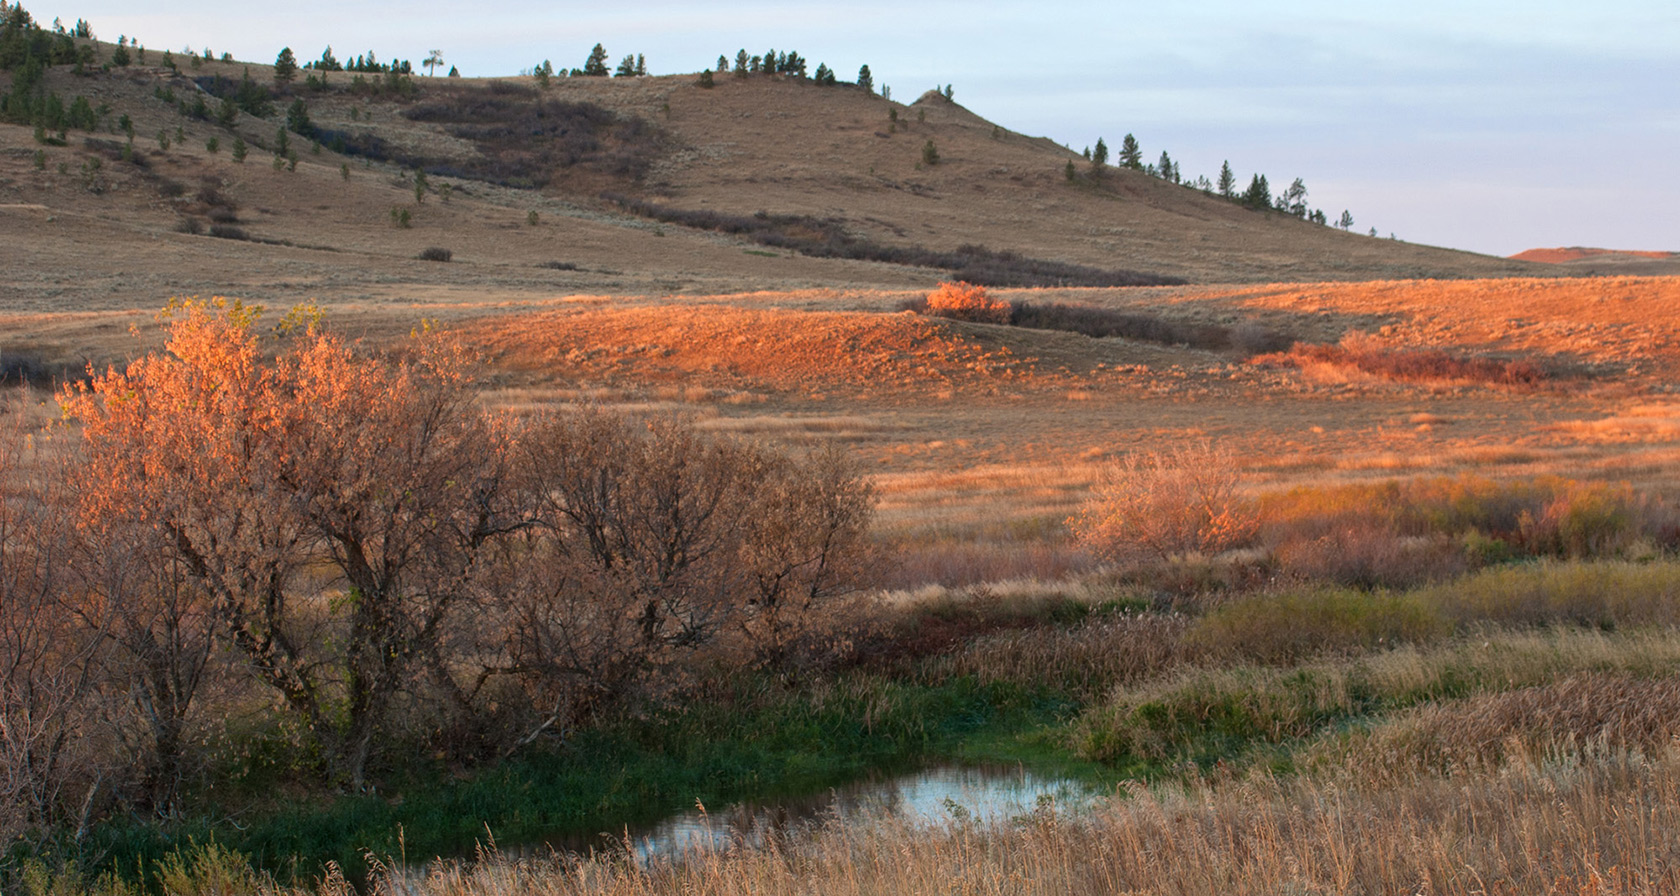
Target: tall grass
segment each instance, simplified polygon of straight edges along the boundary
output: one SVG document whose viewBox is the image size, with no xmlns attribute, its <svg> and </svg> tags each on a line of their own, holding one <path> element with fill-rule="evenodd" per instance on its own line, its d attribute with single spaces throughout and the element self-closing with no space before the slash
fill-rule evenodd
<svg viewBox="0 0 1680 896">
<path fill-rule="evenodd" d="M 1243 665 L 1187 668 L 1167 678 L 1117 689 L 1104 701 L 1086 710 L 1070 732 L 1076 750 L 1086 758 L 1121 764 L 1149 764 L 1189 759 L 1206 762 L 1240 754 L 1251 747 L 1306 739 L 1364 716 L 1397 711 L 1432 701 L 1449 700 L 1554 683 L 1567 677 L 1594 672 L 1616 672 L 1637 676 L 1666 675 L 1680 662 L 1680 641 L 1667 632 L 1612 636 L 1597 631 L 1565 630 L 1494 634 L 1425 648 L 1407 646 L 1362 657 L 1330 659 L 1289 667 Z"/>
</svg>

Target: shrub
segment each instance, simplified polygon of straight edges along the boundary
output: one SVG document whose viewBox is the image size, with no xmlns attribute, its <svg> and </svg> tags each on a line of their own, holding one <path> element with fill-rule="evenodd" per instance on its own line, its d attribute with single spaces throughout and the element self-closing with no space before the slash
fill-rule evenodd
<svg viewBox="0 0 1680 896">
<path fill-rule="evenodd" d="M 1329 528 L 1317 536 L 1292 537 L 1273 548 L 1279 570 L 1301 580 L 1325 582 L 1366 589 L 1385 587 L 1405 587 L 1447 579 L 1463 572 L 1468 565 L 1465 552 L 1458 543 L 1443 537 L 1404 536 L 1389 525 L 1369 519 L 1353 518 Z"/>
<path fill-rule="evenodd" d="M 1504 360 L 1482 357 L 1460 357 L 1441 350 L 1397 348 L 1383 345 L 1364 333 L 1351 333 L 1335 345 L 1297 343 L 1288 351 L 1256 356 L 1250 362 L 1263 366 L 1306 368 L 1312 366 L 1349 367 L 1369 374 L 1402 381 L 1460 381 L 1515 386 L 1534 386 L 1547 378 L 1547 372 L 1530 360 Z"/>
<path fill-rule="evenodd" d="M 940 157 L 936 147 L 932 139 L 928 139 L 922 148 L 921 153 L 922 163 L 929 166 L 937 165 L 940 161 Z"/>
<path fill-rule="evenodd" d="M 986 323 L 1009 324 L 1013 314 L 1013 307 L 1007 300 L 993 299 L 987 293 L 985 287 L 959 281 L 955 282 L 943 282 L 923 300 L 925 313 L 954 319 Z"/>
<path fill-rule="evenodd" d="M 540 419 L 521 439 L 517 468 L 547 537 L 514 556 L 499 591 L 508 596 L 512 618 L 503 629 L 507 653 L 536 704 L 563 721 L 601 702 L 678 686 L 695 664 L 779 664 L 831 656 L 830 625 L 872 566 L 865 534 L 873 504 L 872 491 L 855 466 L 834 451 L 798 458 L 702 435 L 675 419 L 636 420 L 595 410 Z"/>
<path fill-rule="evenodd" d="M 1011 322 L 1023 327 L 1074 332 L 1095 338 L 1120 338 L 1214 350 L 1226 348 L 1230 343 L 1230 333 L 1221 326 L 1176 320 L 1156 315 L 1087 306 L 1062 304 L 1038 305 L 1018 303 Z"/>
<path fill-rule="evenodd" d="M 452 253 L 450 249 L 439 247 L 429 247 L 419 252 L 418 259 L 437 262 L 448 262 L 452 260 Z"/>
<path fill-rule="evenodd" d="M 209 229 L 209 236 L 232 240 L 245 241 L 250 239 L 249 234 L 243 229 L 239 227 L 225 224 L 213 224 Z"/>
<path fill-rule="evenodd" d="M 1561 487 L 1536 515 L 1524 512 L 1518 524 L 1518 543 L 1531 553 L 1580 558 L 1580 557 L 1614 555 L 1625 548 L 1638 536 L 1641 504 L 1628 483 L 1614 484 L 1569 482 Z"/>
<path fill-rule="evenodd" d="M 1164 560 L 1193 553 L 1213 553 L 1248 544 L 1258 531 L 1259 518 L 1254 502 L 1238 493 L 1241 479 L 1231 452 L 1203 441 L 1146 456 L 1134 455 L 1105 468 L 1080 512 L 1068 522 L 1078 538 L 1098 554 L 1113 560 L 1133 560 L 1152 555 Z"/>
</svg>

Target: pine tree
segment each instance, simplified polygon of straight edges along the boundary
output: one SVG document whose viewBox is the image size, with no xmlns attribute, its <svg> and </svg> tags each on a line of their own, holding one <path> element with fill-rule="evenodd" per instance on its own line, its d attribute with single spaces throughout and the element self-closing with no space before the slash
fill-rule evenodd
<svg viewBox="0 0 1680 896">
<path fill-rule="evenodd" d="M 614 73 L 614 77 L 633 77 L 636 73 L 636 67 L 635 56 L 632 54 L 627 54 L 621 61 Z"/>
<path fill-rule="evenodd" d="M 729 63 L 728 58 L 724 55 L 720 54 L 715 67 L 715 71 L 719 73 L 725 73 L 729 71 Z"/>
<path fill-rule="evenodd" d="M 637 53 L 636 58 L 635 75 L 639 77 L 648 75 L 644 54 Z"/>
<path fill-rule="evenodd" d="M 1227 160 L 1223 163 L 1217 184 L 1217 188 L 1219 195 L 1227 199 L 1233 198 L 1235 186 L 1235 178 Z"/>
<path fill-rule="evenodd" d="M 1118 158 L 1120 166 L 1134 170 L 1143 170 L 1144 166 L 1141 157 L 1141 152 L 1138 142 L 1132 134 L 1128 133 L 1123 139 Z"/>
<path fill-rule="evenodd" d="M 874 93 L 874 87 L 872 74 L 869 66 L 865 64 L 860 67 L 857 78 L 857 86 L 869 93 Z"/>
<path fill-rule="evenodd" d="M 1349 210 L 1344 210 L 1341 216 L 1337 221 L 1336 226 L 1345 232 L 1350 230 L 1354 224 L 1354 220 Z"/>
<path fill-rule="evenodd" d="M 831 76 L 831 72 L 825 63 L 820 63 L 815 73 L 815 82 L 820 86 L 828 84 Z"/>
<path fill-rule="evenodd" d="M 713 71 L 709 69 L 703 69 L 700 73 L 698 79 L 698 86 L 708 89 L 713 88 L 715 84 Z"/>
<path fill-rule="evenodd" d="M 1288 188 L 1277 197 L 1276 207 L 1280 210 L 1299 218 L 1305 218 L 1308 213 L 1306 199 L 1308 191 L 1301 178 L 1296 178 Z"/>
<path fill-rule="evenodd" d="M 930 167 L 939 163 L 939 155 L 932 139 L 928 139 L 922 149 L 922 162 Z"/>
<path fill-rule="evenodd" d="M 290 106 L 287 111 L 286 130 L 308 137 L 313 136 L 316 131 L 309 117 L 306 102 L 301 98 L 297 98 Z"/>
<path fill-rule="evenodd" d="M 294 54 L 290 47 L 284 47 L 278 55 L 274 64 L 273 76 L 275 83 L 283 85 L 293 81 L 298 70 L 298 65 Z"/>
<path fill-rule="evenodd" d="M 606 63 L 608 56 L 602 44 L 597 43 L 589 54 L 582 71 L 585 76 L 607 76 L 609 72 Z"/>
<path fill-rule="evenodd" d="M 751 67 L 751 58 L 745 49 L 741 48 L 736 55 L 734 71 L 737 77 L 744 77 L 748 75 Z"/>
<path fill-rule="evenodd" d="M 1100 136 L 1091 155 L 1091 160 L 1093 169 L 1099 171 L 1107 165 L 1109 158 L 1109 150 L 1104 141 Z"/>
<path fill-rule="evenodd" d="M 329 44 L 325 49 L 320 59 L 316 64 L 317 69 L 323 71 L 342 71 L 343 67 L 334 55 L 331 47 Z"/>
<path fill-rule="evenodd" d="M 1257 173 L 1251 178 L 1251 183 L 1241 199 L 1242 205 L 1255 210 L 1263 210 L 1271 208 L 1271 198 L 1269 185 L 1265 176 Z"/>
<path fill-rule="evenodd" d="M 1177 168 L 1167 151 L 1163 150 L 1156 166 L 1157 173 L 1163 180 L 1167 180 L 1175 183 L 1178 181 L 1178 175 Z"/>
</svg>

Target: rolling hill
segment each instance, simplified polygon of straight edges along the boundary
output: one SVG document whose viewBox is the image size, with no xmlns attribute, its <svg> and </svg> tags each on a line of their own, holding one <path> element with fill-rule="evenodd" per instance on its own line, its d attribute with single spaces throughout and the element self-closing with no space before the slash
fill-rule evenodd
<svg viewBox="0 0 1680 896">
<path fill-rule="evenodd" d="M 68 64 L 47 70 L 44 88 L 65 98 L 85 96 L 98 111 L 96 129 L 39 137 L 27 125 L 0 124 L 0 235 L 12 260 L 0 307 L 36 311 L 156 307 L 169 294 L 232 293 L 258 300 L 326 299 L 419 302 L 547 297 L 557 292 L 712 293 L 759 289 L 920 287 L 974 271 L 1015 271 L 1014 285 L 1254 282 L 1557 275 L 1557 267 L 1354 235 L 1271 212 L 1256 212 L 1140 172 L 1110 168 L 1098 175 L 1074 152 L 986 121 L 934 92 L 906 106 L 845 85 L 826 87 L 786 76 L 721 77 L 707 90 L 691 76 L 556 79 L 543 88 L 530 79 L 389 78 L 332 72 L 322 89 L 274 88 L 270 66 L 203 60 L 166 67 L 155 52 L 143 63 L 77 74 Z M 214 115 L 247 72 L 267 94 L 268 118 L 237 111 L 224 128 Z M 295 102 L 306 113 L 314 140 L 289 133 L 294 161 L 274 162 L 277 141 Z M 422 249 L 448 249 L 452 264 L 417 262 Z M 250 150 L 243 163 L 232 158 L 236 141 Z M 415 170 L 427 171 L 426 188 L 416 194 Z M 939 162 L 922 161 L 930 141 Z"/>
</svg>

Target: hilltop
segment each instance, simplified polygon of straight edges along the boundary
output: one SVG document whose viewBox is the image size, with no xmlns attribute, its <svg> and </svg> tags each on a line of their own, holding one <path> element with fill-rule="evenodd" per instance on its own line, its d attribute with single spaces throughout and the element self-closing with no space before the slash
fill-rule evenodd
<svg viewBox="0 0 1680 896">
<path fill-rule="evenodd" d="M 1559 247 L 1530 249 L 1512 256 L 1514 260 L 1536 262 L 1555 265 L 1577 274 L 1664 275 L 1680 273 L 1680 252 L 1620 250 L 1584 247 Z"/>
<path fill-rule="evenodd" d="M 691 76 L 468 79 L 331 72 L 316 90 L 297 80 L 276 88 L 271 66 L 183 57 L 166 66 L 155 51 L 120 68 L 51 66 L 41 83 L 66 103 L 85 96 L 97 118 L 94 129 L 41 134 L 22 124 L 0 124 L 0 236 L 21 261 L 0 291 L 4 307 L 33 311 L 152 307 L 171 294 L 235 293 L 259 300 L 520 300 L 563 292 L 712 293 L 759 289 L 920 287 L 975 271 L 992 271 L 1012 285 L 1255 282 L 1556 275 L 1556 267 L 1372 238 L 1233 203 L 1138 172 L 1110 167 L 1097 175 L 1076 152 L 993 125 L 934 91 L 906 106 L 848 85 L 824 86 L 790 76 L 719 76 L 710 90 Z M 267 117 L 235 109 L 221 122 L 222 105 L 248 74 Z M 304 117 L 288 134 L 291 158 L 271 165 L 290 112 Z M 451 265 L 416 261 L 427 248 L 448 250 Z M 82 41 L 102 61 L 116 48 Z M 249 148 L 243 164 L 231 158 L 236 141 Z M 416 194 L 414 171 L 426 170 L 426 185 Z M 923 162 L 930 141 L 939 161 Z"/>
</svg>

